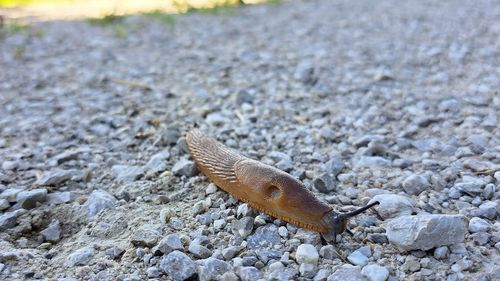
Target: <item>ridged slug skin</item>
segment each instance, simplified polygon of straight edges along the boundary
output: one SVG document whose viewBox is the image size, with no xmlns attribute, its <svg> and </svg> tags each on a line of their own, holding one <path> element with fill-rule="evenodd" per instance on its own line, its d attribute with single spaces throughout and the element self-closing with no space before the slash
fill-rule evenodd
<svg viewBox="0 0 500 281">
<path fill-rule="evenodd" d="M 248 203 L 251 207 L 287 222 L 325 234 L 332 233 L 331 221 L 325 219 L 327 213 L 331 212 L 332 208 L 319 200 L 300 182 L 288 174 L 278 169 L 243 156 L 213 139 L 205 135 L 199 129 L 191 129 L 186 132 L 185 137 L 190 153 L 195 161 L 199 170 L 219 187 L 241 201 Z"/>
</svg>

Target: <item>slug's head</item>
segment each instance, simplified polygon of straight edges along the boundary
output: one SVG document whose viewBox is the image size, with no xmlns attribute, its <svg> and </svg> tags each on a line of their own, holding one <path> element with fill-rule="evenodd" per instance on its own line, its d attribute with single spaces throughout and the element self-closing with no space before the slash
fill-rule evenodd
<svg viewBox="0 0 500 281">
<path fill-rule="evenodd" d="M 328 233 L 323 234 L 323 236 L 327 241 L 331 241 L 336 242 L 336 236 L 343 233 L 345 231 L 352 235 L 352 233 L 347 227 L 348 220 L 353 217 L 367 210 L 376 205 L 381 204 L 377 201 L 358 209 L 354 211 L 346 213 L 338 213 L 332 210 L 324 215 L 323 220 L 329 229 Z"/>
</svg>

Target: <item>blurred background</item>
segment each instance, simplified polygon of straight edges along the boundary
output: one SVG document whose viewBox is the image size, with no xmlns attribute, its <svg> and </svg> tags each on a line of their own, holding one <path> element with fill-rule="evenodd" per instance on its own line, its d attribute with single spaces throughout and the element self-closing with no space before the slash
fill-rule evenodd
<svg viewBox="0 0 500 281">
<path fill-rule="evenodd" d="M 123 15 L 148 12 L 179 13 L 185 13 L 197 9 L 210 9 L 216 7 L 229 7 L 246 4 L 253 4 L 265 2 L 279 2 L 279 0 L 270 1 L 262 0 L 161 0 L 0 0 L 0 16 L 7 20 L 17 19 L 32 20 L 38 21 L 43 20 L 77 19 L 102 17 L 109 15 Z"/>
</svg>

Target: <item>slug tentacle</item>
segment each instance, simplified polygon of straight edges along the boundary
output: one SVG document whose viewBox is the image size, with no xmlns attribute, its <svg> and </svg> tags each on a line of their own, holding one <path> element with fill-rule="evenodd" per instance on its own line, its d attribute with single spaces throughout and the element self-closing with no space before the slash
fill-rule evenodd
<svg viewBox="0 0 500 281">
<path fill-rule="evenodd" d="M 191 129 L 186 133 L 185 138 L 190 152 L 197 165 L 198 169 L 218 186 L 239 200 L 248 203 L 251 207 L 287 222 L 322 233 L 325 239 L 335 241 L 335 236 L 345 231 L 348 219 L 378 204 L 378 202 L 359 209 L 350 213 L 338 213 L 325 203 L 319 200 L 300 182 L 288 174 L 278 169 L 243 156 L 213 139 L 206 136 L 197 129 Z"/>
</svg>

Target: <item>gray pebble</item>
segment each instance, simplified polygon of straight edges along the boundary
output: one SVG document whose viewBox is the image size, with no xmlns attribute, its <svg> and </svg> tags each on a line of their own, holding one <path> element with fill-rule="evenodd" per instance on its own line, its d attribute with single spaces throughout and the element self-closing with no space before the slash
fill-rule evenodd
<svg viewBox="0 0 500 281">
<path fill-rule="evenodd" d="M 186 280 L 190 278 L 196 274 L 196 267 L 194 262 L 185 254 L 179 251 L 173 251 L 167 255 L 162 258 L 160 264 L 159 269 L 163 272 L 174 281 L 181 281 Z"/>
<path fill-rule="evenodd" d="M 70 151 L 65 151 L 56 155 L 50 159 L 54 161 L 55 161 L 57 165 L 73 160 L 77 160 L 80 153 L 81 152 L 77 151 L 69 150 Z"/>
<path fill-rule="evenodd" d="M 0 230 L 5 230 L 14 227 L 17 223 L 17 219 L 18 213 L 17 211 L 13 211 L 11 212 L 5 212 L 4 214 L 0 215 Z"/>
<path fill-rule="evenodd" d="M 210 113 L 206 116 L 205 121 L 209 124 L 213 126 L 221 126 L 229 122 L 229 119 L 227 118 L 219 112 L 212 112 L 214 113 Z"/>
<path fill-rule="evenodd" d="M 492 201 L 487 201 L 479 206 L 479 208 L 474 209 L 471 211 L 471 215 L 473 216 L 485 218 L 492 220 L 496 218 L 497 214 L 500 213 L 499 206 L 498 202 Z"/>
<path fill-rule="evenodd" d="M 380 266 L 376 264 L 370 264 L 365 266 L 364 266 L 361 272 L 364 275 L 371 281 L 386 281 L 389 276 L 389 271 L 384 267 Z"/>
<path fill-rule="evenodd" d="M 357 250 L 353 252 L 346 258 L 352 263 L 352 264 L 360 266 L 364 266 L 364 265 L 368 264 L 369 258 L 362 253 L 358 250 Z"/>
<path fill-rule="evenodd" d="M 16 199 L 16 200 L 21 207 L 27 209 L 31 209 L 35 207 L 36 207 L 37 203 L 40 203 L 45 201 L 48 193 L 47 189 L 43 188 L 39 189 L 36 189 L 28 191 L 22 191 L 17 194 Z"/>
<path fill-rule="evenodd" d="M 420 175 L 413 174 L 405 179 L 402 184 L 402 186 L 406 193 L 412 195 L 418 195 L 423 191 L 429 188 L 430 188 L 430 184 L 426 178 Z"/>
<path fill-rule="evenodd" d="M 254 281 L 259 279 L 263 277 L 263 275 L 257 268 L 250 266 L 242 266 L 244 267 L 240 267 L 237 269 L 237 273 L 241 280 L 244 281 Z"/>
<path fill-rule="evenodd" d="M 181 138 L 181 133 L 177 128 L 173 127 L 167 127 L 163 133 L 162 134 L 162 140 L 165 145 L 172 145 L 176 144 L 179 138 Z"/>
<path fill-rule="evenodd" d="M 329 276 L 331 275 L 331 271 L 327 269 L 320 269 L 316 274 L 313 279 L 313 281 L 326 281 L 328 277 Z"/>
<path fill-rule="evenodd" d="M 281 170 L 287 172 L 289 172 L 293 170 L 294 168 L 294 166 L 292 162 L 286 160 L 282 160 L 277 163 L 276 162 L 276 167 Z"/>
<path fill-rule="evenodd" d="M 253 249 L 265 247 L 272 247 L 280 243 L 281 239 L 278 233 L 278 229 L 276 225 L 272 224 L 269 224 L 262 226 L 257 229 L 254 234 L 247 237 L 247 242 L 248 242 L 247 246 L 249 249 Z"/>
<path fill-rule="evenodd" d="M 160 235 L 158 231 L 154 230 L 152 225 L 144 225 L 140 228 L 136 230 L 135 230 L 131 236 L 130 242 L 136 246 L 151 247 L 155 245 L 158 241 L 160 239 Z"/>
<path fill-rule="evenodd" d="M 191 242 L 188 248 L 188 251 L 194 255 L 194 257 L 204 259 L 209 257 L 212 255 L 212 251 L 211 250 L 195 241 Z"/>
<path fill-rule="evenodd" d="M 315 188 L 320 192 L 324 193 L 328 193 L 334 190 L 335 190 L 335 185 L 330 175 L 326 173 L 325 173 L 314 179 L 313 183 Z"/>
<path fill-rule="evenodd" d="M 25 190 L 25 188 L 15 187 L 17 188 L 9 188 L 0 193 L 0 199 L 4 199 L 11 203 L 13 203 L 17 202 L 17 194 Z"/>
<path fill-rule="evenodd" d="M 112 172 L 113 172 L 116 178 L 116 180 L 126 182 L 132 182 L 136 180 L 141 177 L 144 173 L 144 167 L 140 166 L 117 165 L 116 166 L 115 164 L 112 168 Z"/>
<path fill-rule="evenodd" d="M 222 249 L 222 254 L 225 260 L 230 260 L 233 258 L 241 251 L 241 247 L 239 246 L 230 246 Z"/>
<path fill-rule="evenodd" d="M 440 246 L 442 247 L 437 247 L 434 251 L 434 257 L 439 260 L 447 257 L 449 253 L 449 250 L 447 246 Z"/>
<path fill-rule="evenodd" d="M 477 217 L 474 217 L 470 219 L 468 228 L 470 233 L 482 232 L 486 232 L 490 230 L 491 226 L 491 224 L 485 220 Z"/>
<path fill-rule="evenodd" d="M 329 244 L 329 245 L 322 246 L 319 252 L 320 256 L 324 258 L 324 259 L 328 259 L 332 260 L 339 257 L 336 250 L 335 251 L 335 246 Z"/>
<path fill-rule="evenodd" d="M 235 273 L 231 272 L 227 272 L 220 276 L 219 281 L 239 281 L 238 277 Z"/>
<path fill-rule="evenodd" d="M 310 61 L 304 60 L 306 61 L 301 61 L 297 66 L 295 70 L 293 75 L 294 79 L 295 79 L 305 84 L 314 84 L 315 80 L 314 75 L 314 66 L 311 61 Z"/>
<path fill-rule="evenodd" d="M 186 159 L 182 159 L 175 163 L 175 164 L 172 169 L 172 172 L 176 175 L 181 176 L 185 176 L 190 177 L 196 175 L 197 171 L 196 167 L 194 162 Z"/>
<path fill-rule="evenodd" d="M 2 163 L 2 169 L 6 171 L 10 171 L 14 170 L 18 167 L 19 163 L 15 161 L 5 161 L 3 162 Z"/>
<path fill-rule="evenodd" d="M 317 250 L 316 249 L 312 244 L 302 244 L 298 246 L 295 257 L 297 262 L 300 264 L 305 263 L 311 264 L 313 265 L 317 265 L 319 259 L 319 255 Z"/>
<path fill-rule="evenodd" d="M 85 247 L 77 250 L 68 256 L 67 261 L 66 259 L 65 266 L 68 267 L 86 265 L 90 262 L 95 253 L 94 249 L 91 247 Z"/>
<path fill-rule="evenodd" d="M 377 201 L 381 203 L 374 208 L 380 216 L 385 219 L 393 218 L 398 216 L 411 215 L 413 212 L 413 205 L 411 199 L 407 197 L 399 195 L 393 194 L 380 194 L 375 196 L 369 201 L 369 205 L 370 204 Z"/>
<path fill-rule="evenodd" d="M 72 175 L 71 171 L 58 169 L 57 169 L 49 171 L 45 172 L 44 172 L 42 176 L 35 182 L 35 185 L 44 186 L 56 186 L 70 179 L 71 179 Z"/>
<path fill-rule="evenodd" d="M 368 281 L 368 280 L 361 272 L 361 270 L 357 267 L 349 266 L 345 266 L 338 269 L 331 275 L 327 278 L 327 281 Z"/>
<path fill-rule="evenodd" d="M 146 275 L 150 278 L 157 278 L 161 276 L 161 272 L 157 269 L 159 268 L 153 267 L 149 267 L 146 271 Z"/>
<path fill-rule="evenodd" d="M 121 257 L 124 253 L 125 251 L 126 250 L 122 248 L 117 246 L 113 246 L 105 250 L 105 254 L 113 259 L 117 259 Z"/>
<path fill-rule="evenodd" d="M 49 226 L 40 232 L 43 237 L 45 241 L 52 242 L 56 242 L 60 240 L 61 238 L 61 228 L 59 220 L 53 220 L 49 225 Z"/>
<path fill-rule="evenodd" d="M 368 167 L 366 168 L 375 167 L 386 167 L 390 166 L 390 161 L 382 157 L 378 156 L 361 156 L 360 158 L 354 161 L 353 165 L 357 168 Z"/>
<path fill-rule="evenodd" d="M 170 156 L 170 154 L 168 151 L 164 150 L 152 156 L 146 165 L 145 164 L 144 170 L 148 171 L 157 172 L 165 171 L 167 168 L 166 164 L 166 160 L 168 160 Z"/>
<path fill-rule="evenodd" d="M 182 250 L 183 246 L 180 238 L 178 234 L 174 233 L 170 234 L 169 234 L 162 239 L 158 244 L 158 248 L 163 254 L 167 254 L 175 250 Z"/>
<path fill-rule="evenodd" d="M 244 103 L 252 104 L 254 99 L 253 95 L 248 91 L 244 89 L 240 90 L 235 94 L 235 104 L 238 105 L 238 106 L 243 104 Z"/>
<path fill-rule="evenodd" d="M 201 280 L 216 280 L 218 277 L 231 270 L 231 265 L 228 263 L 221 260 L 215 258 L 209 257 L 209 258 L 201 260 L 196 261 L 196 263 L 199 267 L 198 268 L 199 275 L 201 278 Z"/>
<path fill-rule="evenodd" d="M 251 217 L 244 217 L 239 220 L 233 222 L 231 226 L 232 232 L 244 238 L 245 238 L 252 233 L 254 224 L 254 219 Z"/>
<path fill-rule="evenodd" d="M 476 233 L 473 233 L 471 236 L 474 242 L 479 245 L 484 245 L 488 243 L 491 237 L 491 234 L 484 232 L 480 232 Z"/>
<path fill-rule="evenodd" d="M 3 211 L 9 208 L 10 208 L 10 204 L 8 200 L 4 199 L 0 199 L 0 211 Z"/>
<path fill-rule="evenodd" d="M 325 172 L 332 174 L 335 177 L 344 169 L 345 165 L 343 161 L 340 157 L 332 157 L 326 164 L 325 162 L 324 168 Z"/>
<path fill-rule="evenodd" d="M 93 217 L 94 216 L 102 210 L 108 208 L 115 208 L 115 206 L 116 200 L 114 196 L 103 190 L 96 190 L 91 193 L 86 203 L 87 211 L 89 217 Z"/>
<path fill-rule="evenodd" d="M 74 200 L 74 196 L 71 192 L 67 191 L 63 191 L 65 192 L 53 192 L 48 194 L 46 199 L 46 203 L 49 205 L 57 205 L 71 202 Z"/>
<path fill-rule="evenodd" d="M 299 271 L 300 275 L 306 278 L 313 278 L 317 271 L 316 266 L 312 264 L 306 263 L 301 263 L 299 267 Z"/>
<path fill-rule="evenodd" d="M 426 215 L 407 216 L 403 216 L 390 220 L 386 225 L 387 236 L 391 244 L 392 244 L 403 250 L 416 250 L 414 249 L 427 250 L 439 246 L 454 244 L 463 242 L 467 231 L 467 227 L 464 216 L 458 215 L 452 215 L 424 214 Z M 427 230 L 432 229 L 432 231 Z"/>
</svg>

